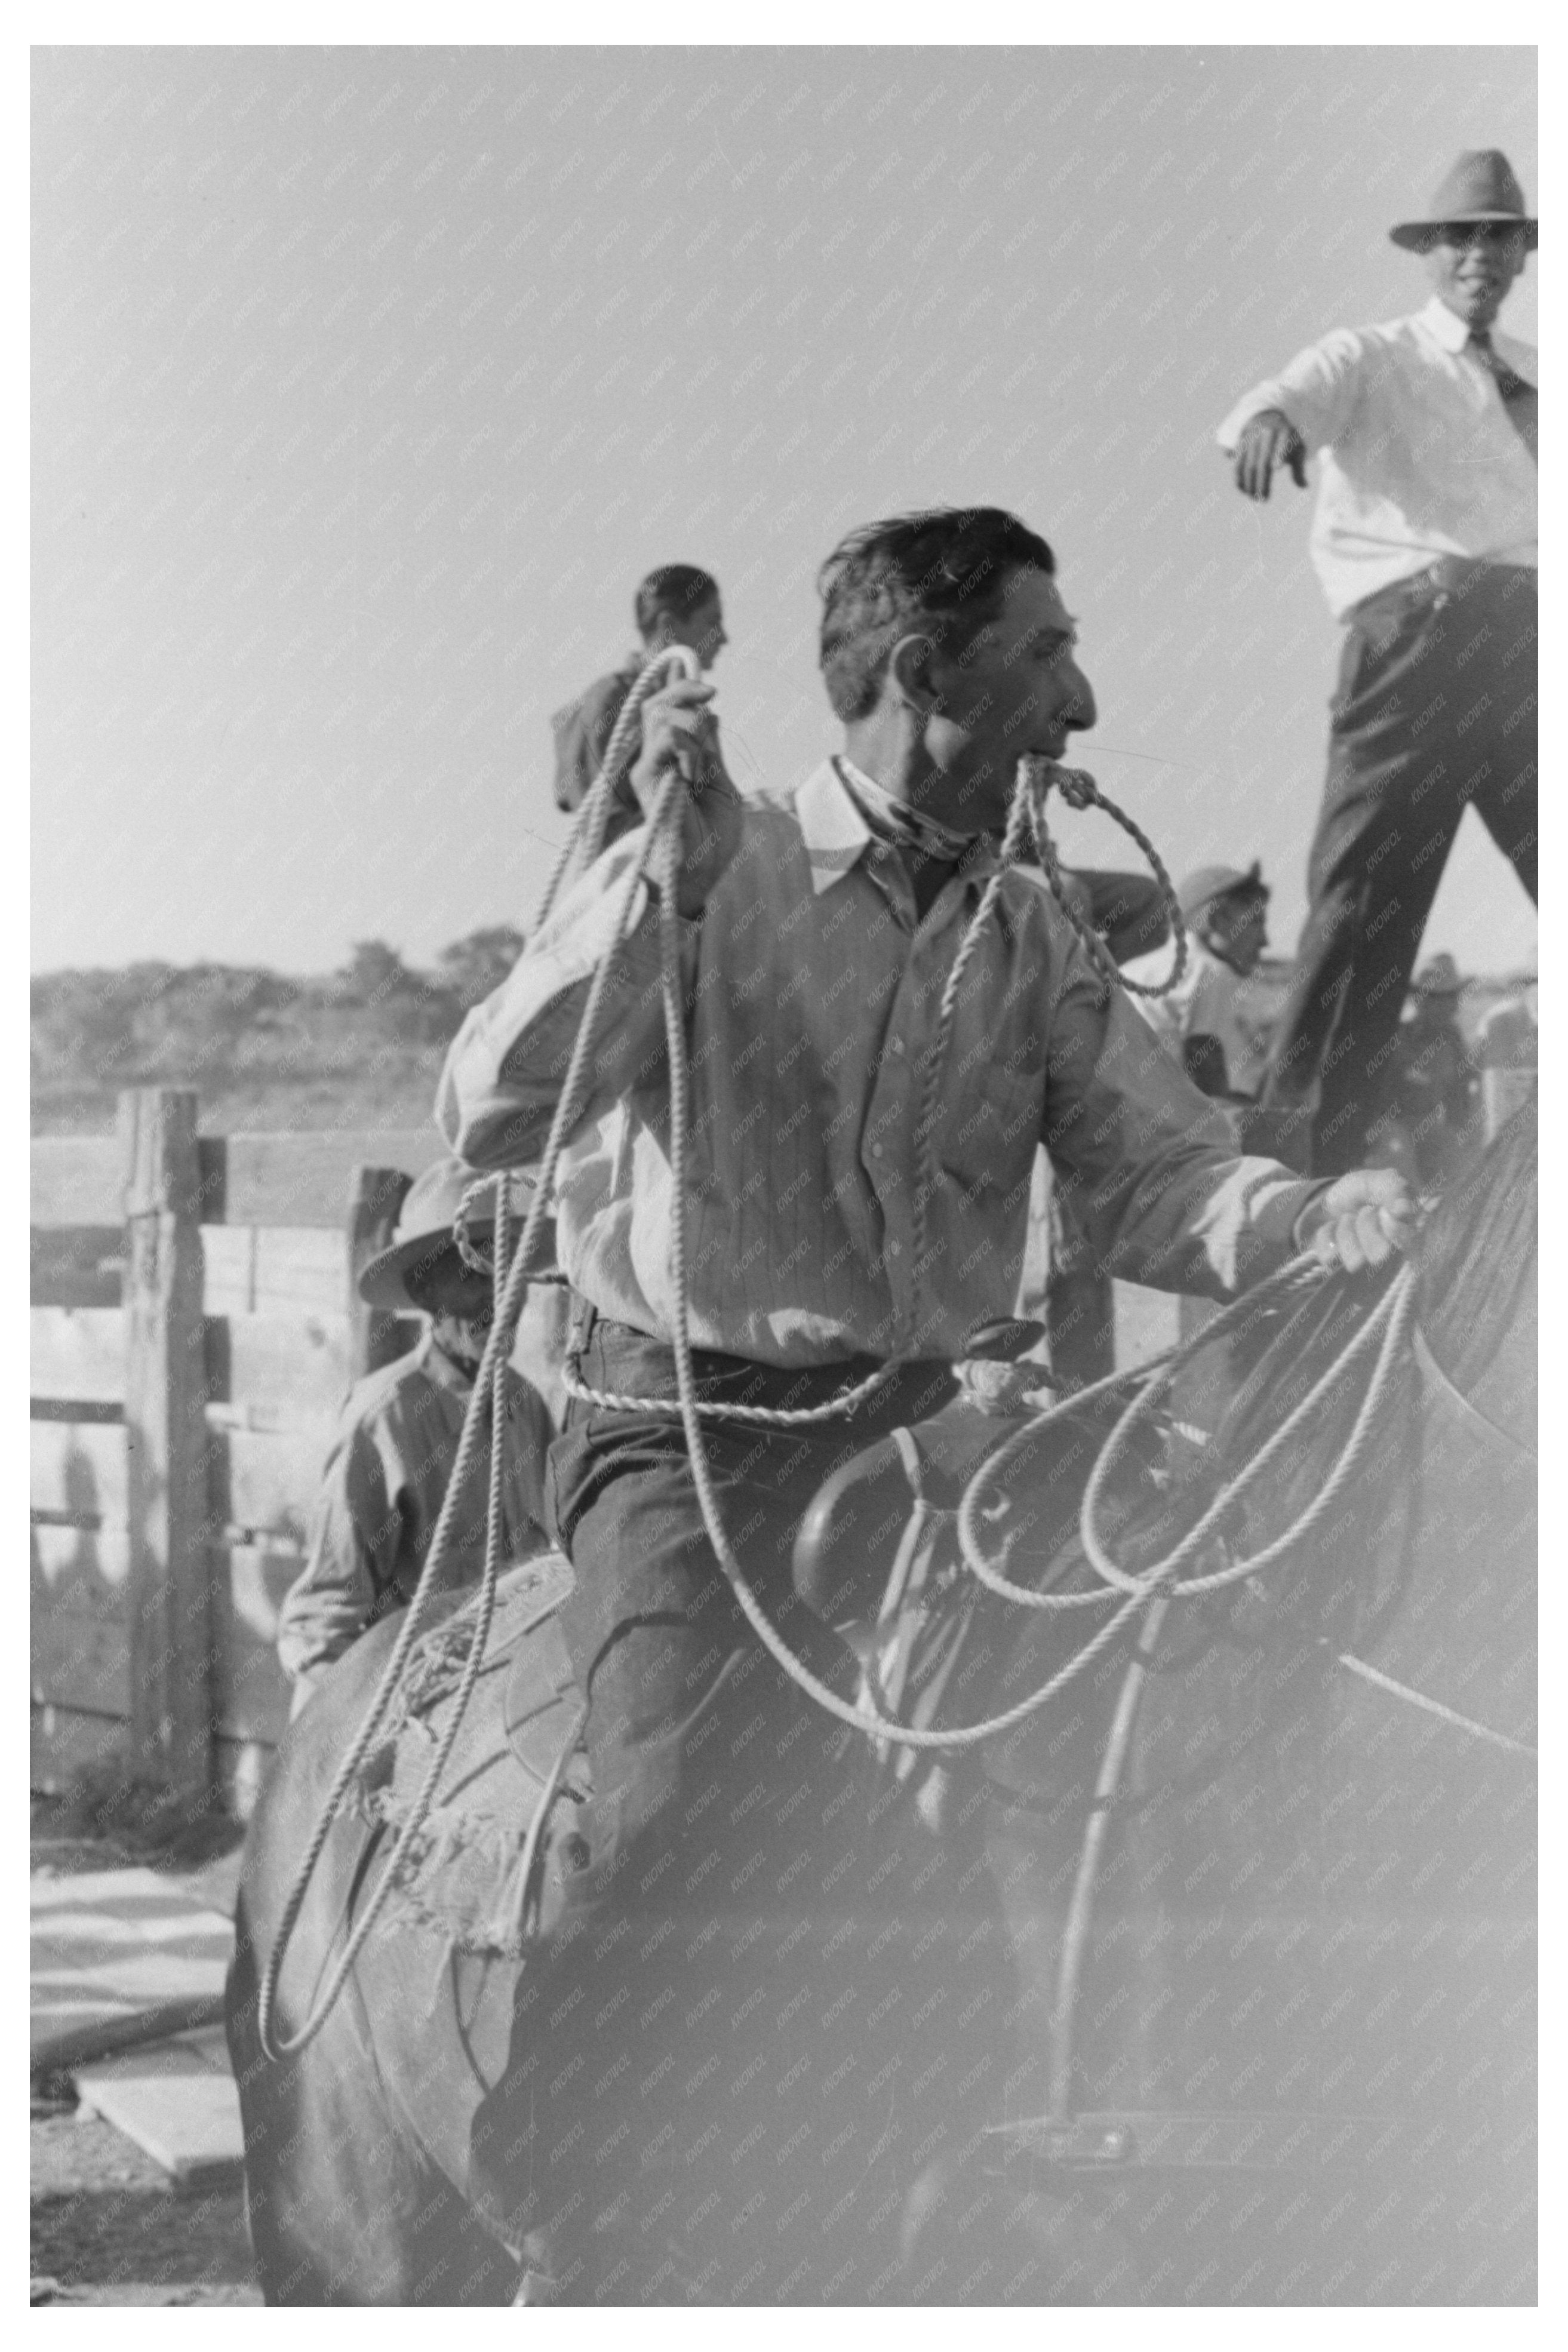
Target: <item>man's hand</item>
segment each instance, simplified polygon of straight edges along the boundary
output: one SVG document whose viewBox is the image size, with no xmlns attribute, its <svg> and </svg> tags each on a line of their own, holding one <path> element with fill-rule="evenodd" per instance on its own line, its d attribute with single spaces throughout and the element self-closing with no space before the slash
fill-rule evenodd
<svg viewBox="0 0 1568 2352">
<path fill-rule="evenodd" d="M 1384 1265 L 1394 1253 L 1407 1250 L 1415 1230 L 1415 1202 L 1405 1177 L 1395 1170 L 1380 1168 L 1355 1171 L 1341 1178 L 1309 1205 L 1299 1223 L 1297 1237 L 1302 1248 L 1310 1250 L 1325 1265 L 1353 1273 Z"/>
<path fill-rule="evenodd" d="M 1284 412 L 1270 408 L 1256 414 L 1241 430 L 1235 456 L 1235 478 L 1237 488 L 1252 499 L 1268 500 L 1275 468 L 1286 465 L 1300 488 L 1306 488 L 1306 446 Z"/>
<path fill-rule="evenodd" d="M 650 815 L 671 769 L 683 777 L 681 877 L 677 906 L 683 918 L 697 918 L 738 846 L 742 802 L 719 757 L 716 720 L 706 707 L 715 689 L 700 679 L 679 679 L 651 698 L 642 709 L 642 751 L 631 772 L 631 783 L 646 818 Z"/>
</svg>

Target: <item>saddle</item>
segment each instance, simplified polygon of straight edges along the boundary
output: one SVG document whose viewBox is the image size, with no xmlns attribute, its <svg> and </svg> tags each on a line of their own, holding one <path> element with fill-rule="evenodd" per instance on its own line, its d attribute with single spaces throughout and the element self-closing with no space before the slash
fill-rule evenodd
<svg viewBox="0 0 1568 2352">
<path fill-rule="evenodd" d="M 574 1585 L 570 1563 L 557 1551 L 509 1570 L 501 1578 L 479 1679 L 431 1806 L 388 1900 L 388 1915 L 437 1934 L 464 1953 L 516 1960 L 538 1947 L 564 1910 L 563 1876 L 588 1862 L 592 1775 L 582 1736 L 587 1709 L 557 1617 Z M 861 1666 L 861 1698 L 868 1718 L 890 1715 L 922 1728 L 939 1720 L 963 1660 L 967 1717 L 1002 1662 L 984 1598 L 962 1569 L 954 1532 L 957 1506 L 969 1477 L 1016 1427 L 958 1402 L 930 1420 L 872 1442 L 824 1485 L 801 1522 L 794 1552 L 797 1595 L 846 1641 Z M 416 1645 L 377 1741 L 362 1765 L 356 1799 L 361 1816 L 395 1837 L 412 1814 L 457 1696 L 474 1631 L 479 1596 L 471 1591 L 437 1599 L 442 1614 Z M 1118 1408 L 1098 1399 L 1029 1461 L 1028 1535 L 1016 1566 L 1037 1570 L 1067 1542 L 1095 1452 Z M 900 1781 L 915 1770 L 919 1754 L 891 1734 L 876 1744 L 883 1763 Z M 916 1799 L 933 1829 L 946 1801 L 947 1770 L 936 1767 Z"/>
<path fill-rule="evenodd" d="M 465 1953 L 516 1959 L 536 1940 L 533 1914 L 551 1907 L 562 1854 L 579 1828 L 592 1792 L 588 1759 L 580 1739 L 585 1708 L 556 1615 L 574 1585 L 565 1556 L 553 1551 L 503 1572 L 479 1679 L 427 1816 L 389 1898 L 387 1916 L 435 1931 Z M 452 1594 L 443 1615 L 416 1643 L 377 1741 L 362 1765 L 355 1799 L 362 1817 L 395 1837 L 411 1815 L 456 1698 L 476 1623 L 478 1594 Z"/>
</svg>

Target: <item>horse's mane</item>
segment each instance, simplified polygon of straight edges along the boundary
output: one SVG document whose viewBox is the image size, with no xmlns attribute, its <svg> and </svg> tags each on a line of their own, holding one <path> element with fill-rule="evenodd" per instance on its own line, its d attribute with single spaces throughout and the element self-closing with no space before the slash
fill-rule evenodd
<svg viewBox="0 0 1568 2352">
<path fill-rule="evenodd" d="M 1538 1212 L 1538 1121 L 1534 1094 L 1507 1122 L 1477 1162 L 1444 1194 L 1422 1234 L 1416 1258 L 1421 1282 L 1423 1328 L 1435 1354 L 1457 1386 L 1468 1391 L 1484 1373 L 1518 1314 L 1526 1286 L 1534 1280 Z"/>
</svg>

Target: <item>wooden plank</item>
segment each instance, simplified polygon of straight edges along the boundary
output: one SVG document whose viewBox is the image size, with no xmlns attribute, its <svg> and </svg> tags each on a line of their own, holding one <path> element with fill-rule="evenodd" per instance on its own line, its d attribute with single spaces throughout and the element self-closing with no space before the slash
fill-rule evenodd
<svg viewBox="0 0 1568 2352">
<path fill-rule="evenodd" d="M 119 1406 L 124 1395 L 125 1322 L 121 1308 L 34 1305 L 29 1311 L 29 1385 L 35 1418 L 46 1418 L 37 1408 L 47 1399 Z"/>
<path fill-rule="evenodd" d="M 91 1531 L 35 1524 L 31 1530 L 31 1604 L 34 1610 L 67 1605 L 78 1613 L 126 1620 L 130 1554 L 128 1531 L 123 1525 Z"/>
<path fill-rule="evenodd" d="M 143 1866 L 122 1866 L 34 1879 L 29 1887 L 29 2051 L 36 2065 L 41 2051 L 121 2026 L 132 2018 L 183 2003 L 220 1999 L 234 1937 L 232 1918 L 225 1910 L 195 1898 L 180 1880 Z"/>
<path fill-rule="evenodd" d="M 345 1304 L 349 1328 L 352 1377 L 356 1380 L 405 1353 L 401 1318 L 363 1301 L 356 1286 L 363 1266 L 393 1242 L 400 1209 L 414 1179 L 398 1168 L 362 1162 L 351 1169 L 345 1223 L 346 1265 Z"/>
<path fill-rule="evenodd" d="M 210 1733 L 207 1603 L 208 1445 L 205 1421 L 205 1373 L 195 1093 L 188 1089 L 140 1087 L 120 1097 L 127 1225 L 125 1415 L 132 1571 L 132 1692 L 137 1751 L 142 1769 L 179 1792 L 197 1797 L 208 1789 Z"/>
<path fill-rule="evenodd" d="M 202 1228 L 205 1269 L 204 1305 L 208 1317 L 250 1314 L 338 1318 L 343 1316 L 348 1244 L 343 1231 L 231 1226 Z"/>
<path fill-rule="evenodd" d="M 224 2002 L 221 1992 L 183 1996 L 148 2008 L 99 2016 L 83 2024 L 47 2026 L 37 2033 L 30 2051 L 30 2068 L 34 2078 L 68 2072 L 123 2049 L 134 2049 L 162 2042 L 180 2033 L 222 2027 Z"/>
<path fill-rule="evenodd" d="M 341 1313 L 285 1318 L 243 1314 L 231 1315 L 223 1325 L 227 1364 L 224 1388 L 229 1400 L 286 1421 L 316 1424 L 335 1422 L 350 1386 L 348 1319 Z M 209 1366 L 215 1352 L 209 1341 Z"/>
<path fill-rule="evenodd" d="M 226 1580 L 220 1566 L 216 1577 L 221 1604 L 215 1613 L 214 1705 L 217 1734 L 227 1740 L 276 1743 L 287 1725 L 291 1689 L 275 1654 L 280 1603 L 303 1568 L 302 1557 L 287 1558 L 254 1546 L 235 1545 L 228 1552 Z"/>
<path fill-rule="evenodd" d="M 358 1161 L 390 1166 L 416 1174 L 444 1154 L 446 1147 L 433 1126 L 409 1129 L 352 1129 L 248 1133 L 201 1139 L 195 1183 L 204 1222 L 342 1227 L 351 1168 Z M 124 1173 L 116 1136 L 33 1137 L 31 1139 L 32 1222 L 37 1226 L 118 1225 L 123 1214 Z"/>
<path fill-rule="evenodd" d="M 30 1229 L 30 1296 L 34 1306 L 113 1308 L 121 1303 L 124 1250 L 123 1225 L 91 1225 Z"/>
<path fill-rule="evenodd" d="M 112 1618 L 86 1614 L 68 1608 L 34 1608 L 30 1617 L 30 1696 L 35 1705 L 49 1704 L 93 1714 L 128 1718 L 131 1713 L 129 1628 L 123 1615 Z"/>
<path fill-rule="evenodd" d="M 122 1426 L 35 1422 L 30 1425 L 30 1502 L 56 1513 L 97 1515 L 104 1528 L 122 1528 L 127 1525 L 129 1492 L 126 1433 Z"/>
<path fill-rule="evenodd" d="M 124 1171 L 118 1136 L 32 1137 L 30 1150 L 31 1199 L 30 1222 L 39 1227 L 94 1225 L 119 1227 L 122 1220 Z"/>
<path fill-rule="evenodd" d="M 204 1267 L 204 1310 L 208 1319 L 249 1314 L 253 1308 L 255 1234 L 253 1228 L 205 1225 L 201 1228 Z"/>
<path fill-rule="evenodd" d="M 314 1428 L 308 1425 L 279 1433 L 231 1429 L 221 1442 L 227 1447 L 227 1522 L 237 1527 L 286 1530 L 301 1539 L 321 1480 L 323 1460 L 332 1433 L 330 1421 Z"/>
<path fill-rule="evenodd" d="M 360 1162 L 403 1171 L 412 1177 L 445 1155 L 447 1147 L 433 1126 L 408 1130 L 343 1129 L 229 1135 L 227 1139 L 224 1221 L 231 1224 L 342 1228 L 353 1168 Z"/>
<path fill-rule="evenodd" d="M 101 2117 L 135 2143 L 183 2188 L 209 2187 L 240 2173 L 244 2153 L 238 2096 L 219 2034 L 179 2041 L 106 2059 L 77 2071 L 77 2084 L 80 2107 Z"/>
<path fill-rule="evenodd" d="M 30 2068 L 35 2077 L 71 2070 L 115 2052 L 162 2042 L 177 2034 L 216 2027 L 221 2031 L 225 2007 L 222 1992 L 188 1994 L 148 2008 L 97 2016 L 84 2024 L 60 2025 L 36 2032 L 30 2050 Z"/>
</svg>

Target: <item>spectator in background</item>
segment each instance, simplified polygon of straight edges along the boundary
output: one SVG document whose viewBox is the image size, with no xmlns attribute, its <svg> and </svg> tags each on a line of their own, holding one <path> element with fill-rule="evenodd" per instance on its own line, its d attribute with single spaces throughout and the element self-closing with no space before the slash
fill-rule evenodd
<svg viewBox="0 0 1568 2352">
<path fill-rule="evenodd" d="M 1246 872 L 1220 865 L 1202 866 L 1185 878 L 1176 894 L 1188 931 L 1188 953 L 1183 974 L 1172 991 L 1159 997 L 1134 996 L 1136 1007 L 1181 1061 L 1200 1088 L 1209 1096 L 1253 1101 L 1268 1064 L 1268 1024 L 1256 992 L 1248 986 L 1268 942 L 1267 910 L 1270 893 L 1257 859 Z M 1171 970 L 1171 950 L 1167 948 L 1126 964 L 1126 977 L 1147 986 L 1160 982 Z"/>
<path fill-rule="evenodd" d="M 1263 1097 L 1294 1129 L 1287 1156 L 1323 1175 L 1357 1166 L 1378 1105 L 1378 1079 L 1451 843 L 1466 804 L 1472 805 L 1533 900 L 1537 887 L 1537 353 L 1498 329 L 1499 311 L 1537 244 L 1538 224 L 1504 155 L 1493 149 L 1461 154 L 1422 217 L 1397 223 L 1388 233 L 1400 248 L 1424 257 L 1432 298 L 1413 316 L 1326 335 L 1244 396 L 1218 430 L 1242 494 L 1263 500 L 1282 469 L 1305 488 L 1308 457 L 1321 454 L 1312 558 L 1333 614 L 1346 625 L 1322 806 L 1309 863 L 1310 908 Z"/>
<path fill-rule="evenodd" d="M 418 1177 L 404 1202 L 395 1242 L 363 1267 L 357 1286 L 368 1304 L 428 1317 L 430 1326 L 411 1353 L 354 1384 L 328 1455 L 310 1530 L 307 1566 L 282 1602 L 278 1634 L 279 1661 L 294 1684 L 293 1714 L 299 1714 L 331 1664 L 381 1617 L 408 1602 L 419 1580 L 453 1469 L 468 1405 L 492 1320 L 491 1276 L 465 1266 L 452 1238 L 453 1221 L 473 1171 L 448 1158 Z M 545 1452 L 555 1435 L 550 1414 L 535 1390 L 509 1367 L 502 1511 L 505 1560 L 511 1563 L 549 1548 L 542 1481 Z M 486 1543 L 489 1424 L 463 1496 L 444 1579 L 457 1585 L 479 1578 Z M 482 1215 L 470 1219 L 469 1233 L 480 1248 L 489 1244 L 494 1223 Z"/>
<path fill-rule="evenodd" d="M 1490 1006 L 1478 1024 L 1476 1059 L 1482 1068 L 1534 1068 L 1539 1061 L 1539 1031 L 1532 1000 L 1536 989 L 1532 982 L 1524 990 L 1504 996 Z"/>
<path fill-rule="evenodd" d="M 616 670 L 592 682 L 583 695 L 551 718 L 555 740 L 555 801 L 560 810 L 575 812 L 599 772 L 617 717 L 640 671 L 656 654 L 679 644 L 692 651 L 706 674 L 726 642 L 719 586 L 708 572 L 692 565 L 678 563 L 658 567 L 646 577 L 637 591 L 633 611 L 641 646 Z M 623 797 L 626 807 L 612 814 L 605 845 L 642 819 L 628 787 Z M 626 772 L 638 754 L 633 746 Z"/>
</svg>

